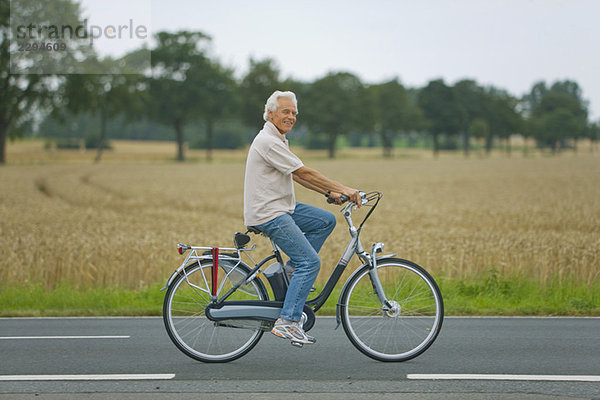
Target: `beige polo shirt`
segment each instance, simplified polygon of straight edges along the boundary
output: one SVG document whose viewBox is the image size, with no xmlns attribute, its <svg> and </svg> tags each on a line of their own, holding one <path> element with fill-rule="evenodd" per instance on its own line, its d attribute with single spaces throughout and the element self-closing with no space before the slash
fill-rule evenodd
<svg viewBox="0 0 600 400">
<path fill-rule="evenodd" d="M 262 129 L 254 139 L 249 150 L 246 165 L 244 191 L 244 219 L 247 226 L 259 225 L 269 221 L 285 213 L 293 213 L 295 206 L 295 198 L 292 173 L 304 165 L 300 159 L 290 151 L 286 137 L 280 133 L 273 123 L 267 121 Z"/>
</svg>

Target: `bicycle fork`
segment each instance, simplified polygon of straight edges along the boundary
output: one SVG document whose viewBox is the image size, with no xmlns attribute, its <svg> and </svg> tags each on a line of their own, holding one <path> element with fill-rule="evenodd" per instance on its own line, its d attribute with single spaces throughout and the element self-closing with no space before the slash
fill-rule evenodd
<svg viewBox="0 0 600 400">
<path fill-rule="evenodd" d="M 370 261 L 369 275 L 370 277 L 374 292 L 383 306 L 383 311 L 388 312 L 394 308 L 393 306 L 387 299 L 377 271 L 377 261 L 376 254 L 382 252 L 384 245 L 383 243 L 374 243 L 372 246 Z"/>
<path fill-rule="evenodd" d="M 359 234 L 361 226 L 357 230 L 352 221 L 351 214 L 351 209 L 347 208 L 344 213 L 344 217 L 350 229 L 350 235 L 352 239 L 346 250 L 342 259 L 343 260 L 345 255 L 354 248 L 354 250 L 361 260 L 369 265 L 369 274 L 374 291 L 383 307 L 383 311 L 388 312 L 394 308 L 387 299 L 377 271 L 377 254 L 382 252 L 384 245 L 383 243 L 374 243 L 372 246 L 370 255 L 365 251 L 359 239 Z M 366 221 L 366 217 L 363 223 Z"/>
</svg>

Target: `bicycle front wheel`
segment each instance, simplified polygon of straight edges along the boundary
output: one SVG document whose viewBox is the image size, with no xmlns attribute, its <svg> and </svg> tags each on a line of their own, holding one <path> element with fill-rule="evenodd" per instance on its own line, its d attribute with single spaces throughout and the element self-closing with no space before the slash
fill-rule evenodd
<svg viewBox="0 0 600 400">
<path fill-rule="evenodd" d="M 197 360 L 205 362 L 226 362 L 234 360 L 246 354 L 256 345 L 262 336 L 261 321 L 229 321 L 216 322 L 209 320 L 205 314 L 205 308 L 211 301 L 211 274 L 212 260 L 207 260 L 199 264 L 195 262 L 186 267 L 171 283 L 165 296 L 163 307 L 163 317 L 166 329 L 172 341 L 183 353 Z M 218 274 L 218 295 L 222 295 L 247 276 L 250 268 L 243 264 L 231 264 L 220 262 Z M 268 300 L 268 295 L 263 283 L 257 278 L 243 285 L 227 299 L 229 300 Z"/>
<path fill-rule="evenodd" d="M 355 347 L 367 356 L 380 361 L 406 361 L 423 353 L 435 340 L 441 328 L 443 320 L 443 301 L 438 286 L 430 275 L 421 267 L 409 261 L 391 258 L 379 261 L 377 272 L 387 299 L 392 308 L 383 306 L 374 290 L 371 280 L 368 266 L 362 267 L 350 278 L 341 295 L 340 310 L 343 327 L 348 337 Z"/>
</svg>

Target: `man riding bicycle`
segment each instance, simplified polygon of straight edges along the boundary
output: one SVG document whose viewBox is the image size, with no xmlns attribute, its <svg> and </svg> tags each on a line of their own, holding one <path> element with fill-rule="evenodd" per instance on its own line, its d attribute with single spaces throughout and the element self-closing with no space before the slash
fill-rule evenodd
<svg viewBox="0 0 600 400">
<path fill-rule="evenodd" d="M 293 92 L 275 91 L 267 100 L 263 117 L 266 122 L 253 141 L 248 153 L 245 175 L 244 194 L 244 212 L 245 224 L 261 231 L 272 240 L 289 258 L 285 269 L 293 271 L 281 313 L 272 330 L 273 334 L 297 343 L 308 344 L 314 343 L 315 339 L 307 335 L 300 324 L 303 308 L 312 287 L 320 270 L 320 260 L 317 254 L 335 226 L 335 217 L 332 213 L 307 204 L 296 202 L 293 181 L 335 200 L 335 204 L 341 204 L 341 195 L 346 196 L 357 205 L 361 204 L 359 191 L 341 184 L 328 178 L 316 170 L 308 167 L 290 150 L 286 136 L 294 126 L 298 112 L 296 96 Z"/>
</svg>

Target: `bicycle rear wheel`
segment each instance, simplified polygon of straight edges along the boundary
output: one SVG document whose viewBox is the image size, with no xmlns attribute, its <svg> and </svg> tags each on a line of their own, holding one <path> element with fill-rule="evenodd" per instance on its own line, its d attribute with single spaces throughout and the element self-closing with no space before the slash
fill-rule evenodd
<svg viewBox="0 0 600 400">
<path fill-rule="evenodd" d="M 367 356 L 380 361 L 406 361 L 423 353 L 435 340 L 441 328 L 443 320 L 443 301 L 438 286 L 430 275 L 421 267 L 409 261 L 398 259 L 385 259 L 378 262 L 377 272 L 387 298 L 393 307 L 388 310 L 382 305 L 373 289 L 368 266 L 364 266 L 353 275 L 345 286 L 341 296 L 340 309 L 342 323 L 346 334 L 355 347 Z"/>
<path fill-rule="evenodd" d="M 166 293 L 163 306 L 163 318 L 167 332 L 174 343 L 181 351 L 190 357 L 203 362 L 228 362 L 243 356 L 257 344 L 263 334 L 261 321 L 224 321 L 217 323 L 208 319 L 205 315 L 205 308 L 211 301 L 211 274 L 212 260 L 206 260 L 199 264 L 195 262 L 186 267 L 172 282 Z M 244 264 L 231 264 L 220 260 L 218 275 L 218 295 L 225 293 L 246 276 L 251 269 Z M 250 283 L 242 285 L 228 300 L 268 300 L 268 295 L 263 283 L 258 279 L 254 279 Z"/>
</svg>

